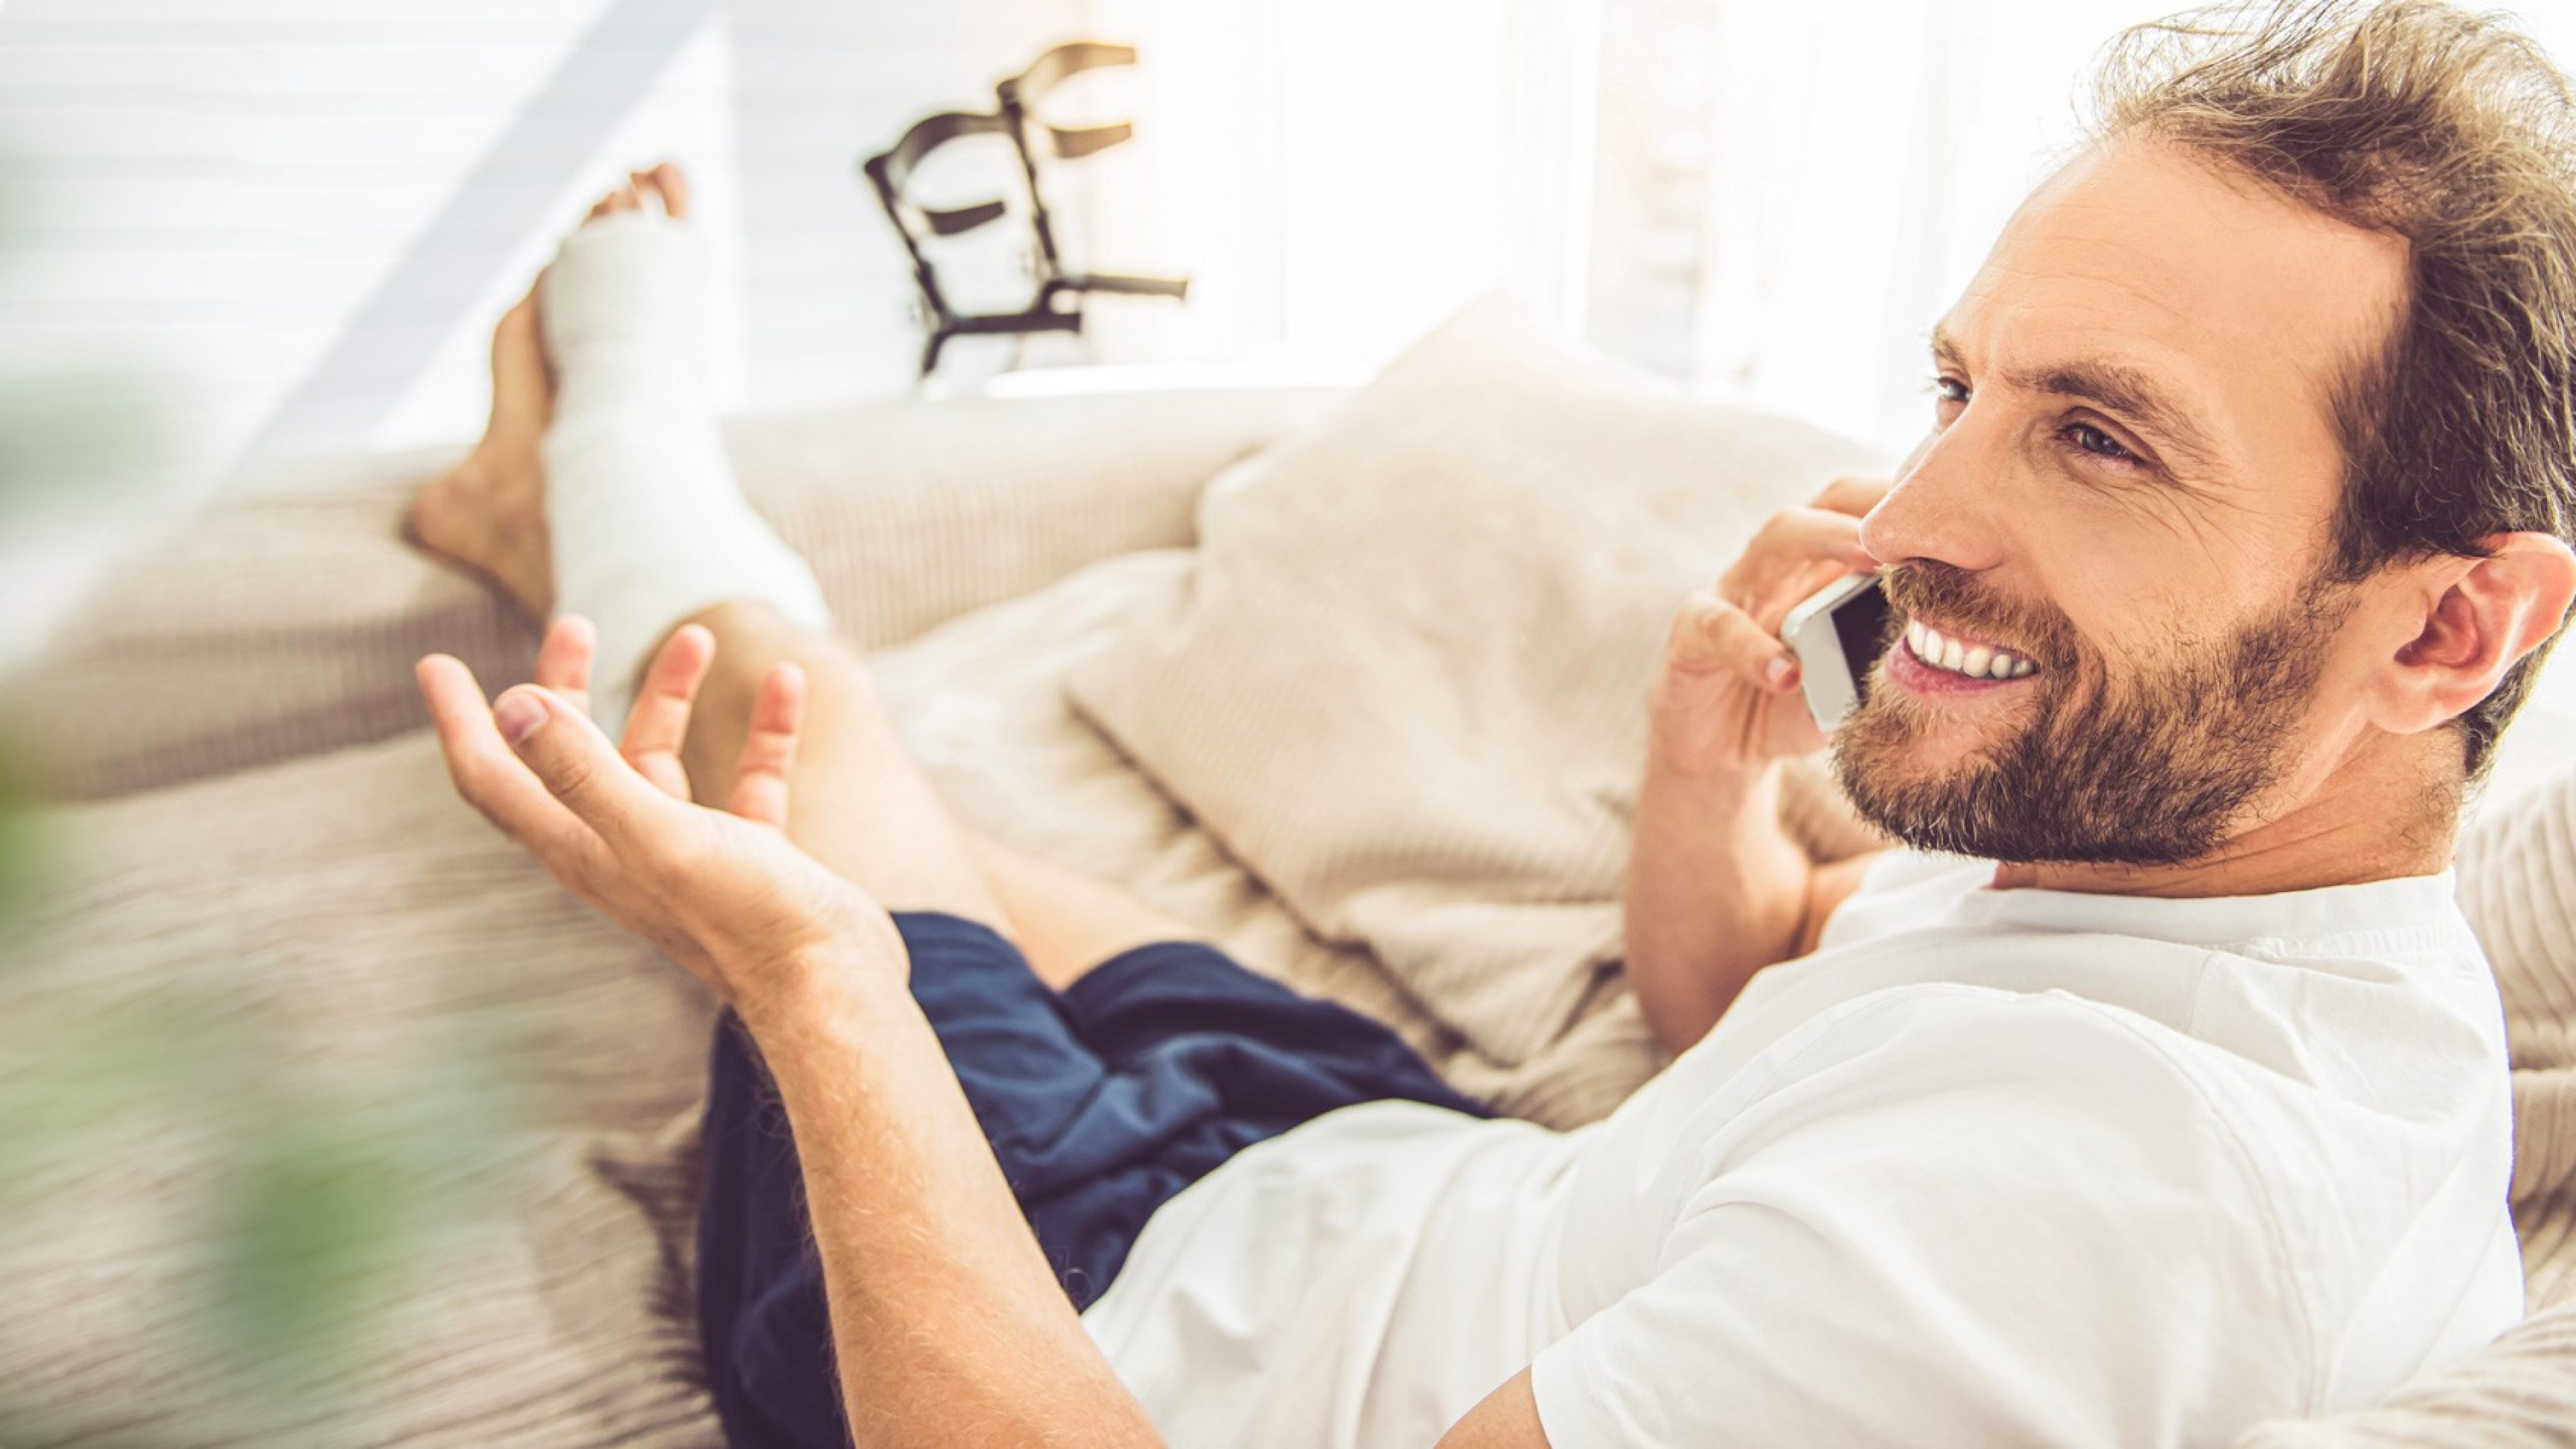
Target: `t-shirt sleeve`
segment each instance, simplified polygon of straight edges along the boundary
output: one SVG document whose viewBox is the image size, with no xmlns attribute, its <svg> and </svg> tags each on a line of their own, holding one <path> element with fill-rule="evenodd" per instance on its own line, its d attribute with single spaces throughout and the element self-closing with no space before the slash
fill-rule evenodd
<svg viewBox="0 0 2576 1449">
<path fill-rule="evenodd" d="M 2252 1417 L 2298 1408 L 2312 1351 L 2273 1212 L 2242 1134 L 2135 1020 L 2071 996 L 1934 985 L 1881 994 L 1787 1047 L 1768 1090 L 1709 1134 L 1697 1166 L 1702 1173 L 1649 1281 L 1576 1326 L 1533 1363 L 1533 1388 L 1552 1449 L 1749 1444 L 1920 1445 L 2141 1445 L 2223 1442 Z"/>
</svg>

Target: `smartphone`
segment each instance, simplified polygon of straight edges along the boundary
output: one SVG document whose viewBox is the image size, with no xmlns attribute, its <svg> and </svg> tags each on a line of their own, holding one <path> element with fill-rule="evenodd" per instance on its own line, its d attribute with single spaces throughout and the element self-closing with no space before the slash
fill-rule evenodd
<svg viewBox="0 0 2576 1449">
<path fill-rule="evenodd" d="M 1876 574 L 1846 576 L 1797 604 L 1785 617 L 1781 635 L 1799 660 L 1805 700 L 1820 729 L 1834 730 L 1866 695 L 1869 673 L 1885 648 L 1890 611 Z"/>
</svg>

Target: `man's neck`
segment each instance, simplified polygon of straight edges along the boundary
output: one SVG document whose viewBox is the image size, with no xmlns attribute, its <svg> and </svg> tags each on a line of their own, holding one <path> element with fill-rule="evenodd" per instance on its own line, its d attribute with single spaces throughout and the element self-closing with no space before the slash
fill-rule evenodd
<svg viewBox="0 0 2576 1449">
<path fill-rule="evenodd" d="M 2459 788 L 2431 770 L 2421 750 L 2394 748 L 2353 755 L 2339 762 L 2303 791 L 2295 780 L 2211 853 L 2187 862 L 2149 866 L 2047 862 L 1998 864 L 1993 883 L 1996 889 L 2038 888 L 2087 893 L 2174 897 L 2211 897 L 2271 894 L 2435 873 L 2449 867 L 2456 835 Z M 2414 742 L 2457 748 L 2447 731 L 2434 741 Z"/>
</svg>

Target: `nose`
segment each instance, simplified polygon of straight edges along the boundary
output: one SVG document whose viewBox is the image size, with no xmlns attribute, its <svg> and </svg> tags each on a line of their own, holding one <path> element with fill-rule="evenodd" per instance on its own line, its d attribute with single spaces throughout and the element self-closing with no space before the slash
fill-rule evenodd
<svg viewBox="0 0 2576 1449">
<path fill-rule="evenodd" d="M 1883 564 L 1929 559 L 1974 572 L 1999 564 L 2004 543 L 1993 512 L 1994 482 L 2011 462 L 2000 450 L 1985 446 L 1971 420 L 1973 406 L 1946 427 L 1929 434 L 1905 459 L 1890 490 L 1862 521 L 1861 544 Z"/>
</svg>

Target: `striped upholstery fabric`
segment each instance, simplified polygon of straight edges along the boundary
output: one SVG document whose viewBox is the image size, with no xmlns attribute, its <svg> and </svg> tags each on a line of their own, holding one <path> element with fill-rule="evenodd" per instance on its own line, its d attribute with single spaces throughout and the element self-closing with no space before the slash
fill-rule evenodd
<svg viewBox="0 0 2576 1449">
<path fill-rule="evenodd" d="M 33 668 L 0 686 L 0 737 L 32 752 L 48 794 L 95 799 L 387 737 L 425 722 L 409 676 L 412 660 L 435 649 L 458 654 L 483 677 L 515 677 L 532 659 L 536 635 L 477 584 L 400 541 L 396 521 L 415 486 L 455 458 L 447 452 L 305 462 L 255 481 L 122 568 Z M 1099 556 L 1190 541 L 1196 494 L 1211 474 L 1309 419 L 1336 399 L 1330 390 L 1243 389 L 1098 398 L 868 405 L 742 421 L 728 431 L 737 470 L 754 502 L 816 567 L 844 634 L 862 648 L 893 644 L 963 610 L 1027 591 Z"/>
</svg>

